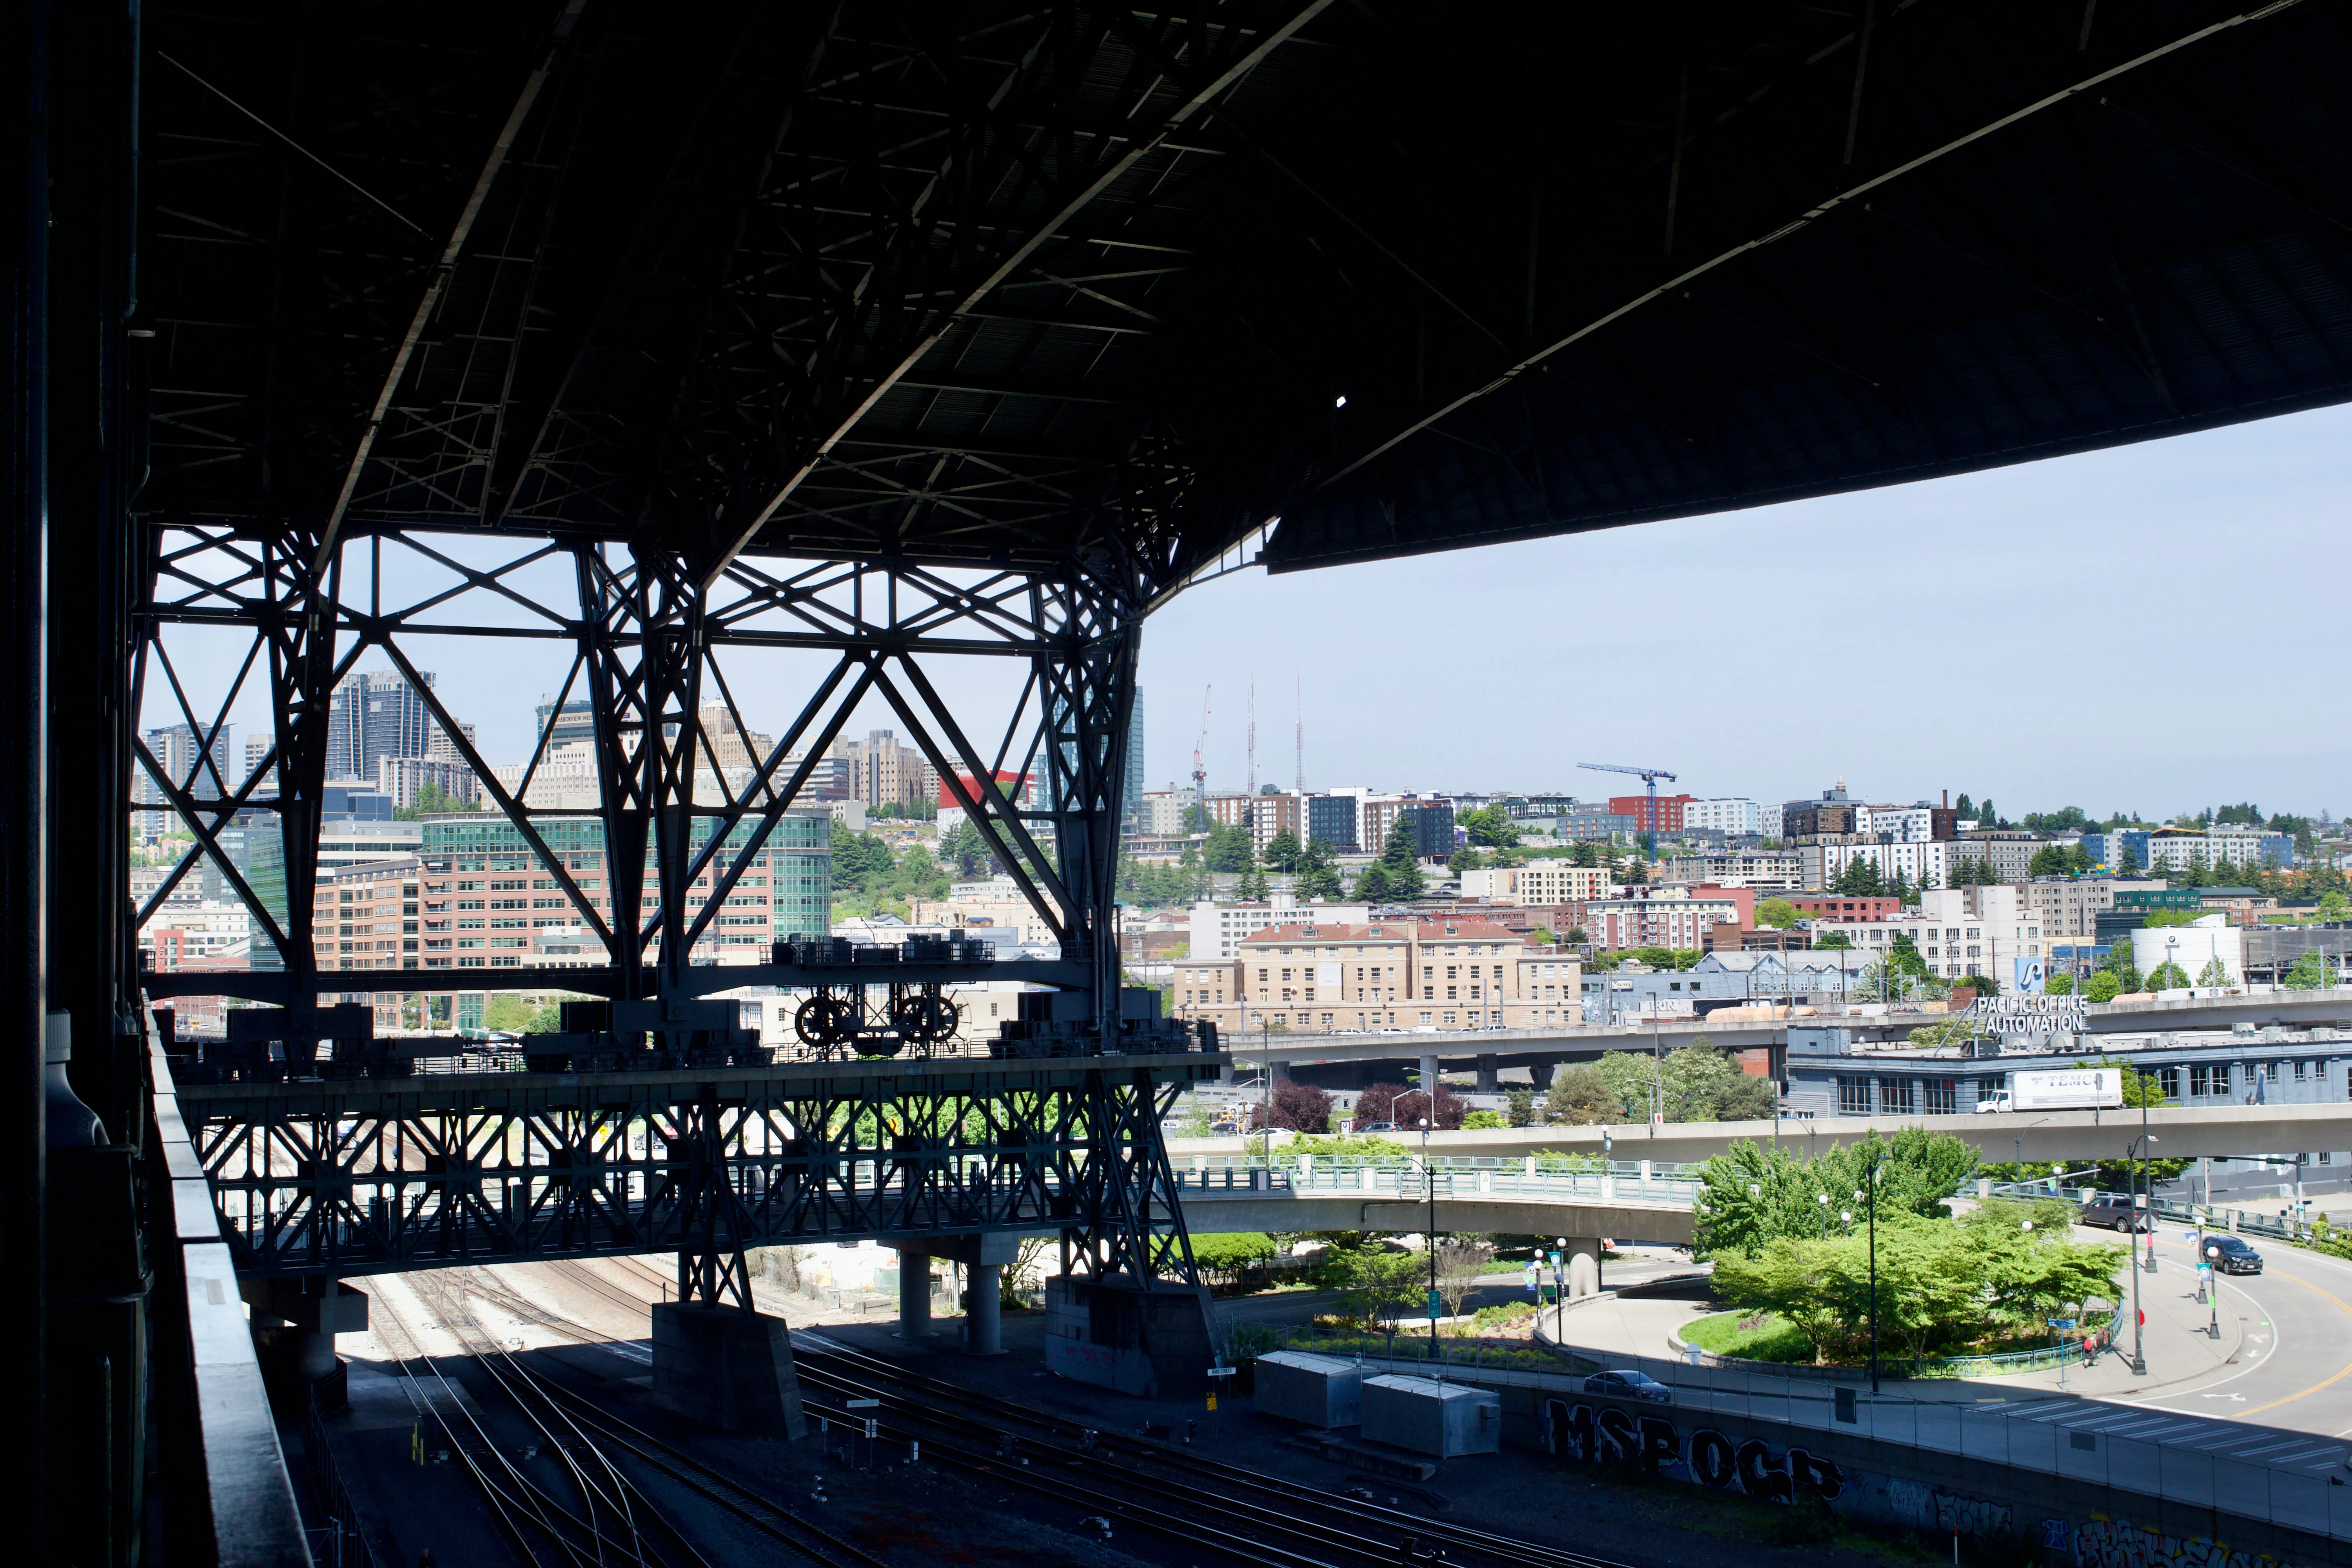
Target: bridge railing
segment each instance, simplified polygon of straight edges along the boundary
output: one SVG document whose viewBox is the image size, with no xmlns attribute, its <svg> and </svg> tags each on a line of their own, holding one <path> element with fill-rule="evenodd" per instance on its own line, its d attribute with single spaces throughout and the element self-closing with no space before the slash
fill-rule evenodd
<svg viewBox="0 0 2352 1568">
<path fill-rule="evenodd" d="M 1180 1192 L 1259 1191 L 1398 1201 L 1509 1198 L 1599 1203 L 1634 1202 L 1689 1205 L 1699 1189 L 1699 1181 L 1640 1162 L 1592 1162 L 1581 1166 L 1546 1163 L 1538 1158 L 1433 1158 L 1425 1167 L 1416 1161 L 1330 1159 L 1307 1155 L 1271 1165 L 1233 1162 L 1213 1164 L 1207 1156 L 1196 1156 L 1192 1167 L 1177 1171 Z"/>
</svg>

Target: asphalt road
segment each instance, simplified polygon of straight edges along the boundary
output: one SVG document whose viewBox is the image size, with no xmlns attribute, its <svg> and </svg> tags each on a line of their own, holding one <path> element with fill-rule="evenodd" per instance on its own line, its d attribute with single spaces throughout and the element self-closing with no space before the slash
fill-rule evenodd
<svg viewBox="0 0 2352 1568">
<path fill-rule="evenodd" d="M 2139 1397 L 2117 1396 L 2113 1401 L 2218 1419 L 2241 1420 L 2328 1436 L 2352 1436 L 2352 1264 L 2255 1237 L 2252 1243 L 2264 1258 L 2264 1274 L 2224 1278 L 2218 1308 L 2242 1318 L 2245 1336 L 2237 1363 Z M 2193 1294 L 2189 1232 L 2166 1226 L 2157 1242 L 2161 1271 L 2142 1285 Z M 2150 1369 L 2161 1373 L 2162 1344 L 2149 1344 Z"/>
</svg>

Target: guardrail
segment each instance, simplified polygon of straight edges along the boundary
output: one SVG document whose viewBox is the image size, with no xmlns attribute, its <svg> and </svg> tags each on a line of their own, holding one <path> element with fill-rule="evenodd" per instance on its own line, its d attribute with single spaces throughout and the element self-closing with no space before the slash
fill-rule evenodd
<svg viewBox="0 0 2352 1568">
<path fill-rule="evenodd" d="M 2217 1205 L 2189 1204 L 2174 1198 L 2157 1197 L 2150 1200 L 2146 1208 L 2158 1219 L 2233 1234 L 2252 1234 L 2296 1243 L 2313 1239 L 2318 1228 L 2313 1222 L 2293 1215 L 2275 1215 Z M 2093 1201 L 2131 1204 L 2134 1194 L 2125 1192 L 2081 1188 L 2053 1188 L 2048 1182 L 1991 1184 L 1990 1195 L 2009 1198 L 2051 1200 L 2072 1204 Z M 1964 1184 L 1954 1195 L 1972 1197 L 1980 1195 L 1972 1183 Z"/>
<path fill-rule="evenodd" d="M 1306 1154 L 1286 1164 L 1211 1163 L 1211 1156 L 1195 1156 L 1192 1168 L 1176 1171 L 1180 1192 L 1253 1191 L 1373 1197 L 1387 1195 L 1400 1201 L 1513 1198 L 1575 1202 L 1639 1202 L 1690 1205 L 1701 1185 L 1697 1179 L 1663 1173 L 1646 1162 L 1591 1162 L 1590 1168 L 1561 1167 L 1531 1155 L 1519 1159 L 1433 1157 L 1426 1166 L 1412 1159 L 1343 1160 Z"/>
</svg>

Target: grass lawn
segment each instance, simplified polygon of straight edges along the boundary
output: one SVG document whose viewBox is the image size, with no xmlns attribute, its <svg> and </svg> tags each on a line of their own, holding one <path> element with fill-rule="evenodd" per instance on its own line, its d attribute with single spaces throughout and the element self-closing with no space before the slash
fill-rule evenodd
<svg viewBox="0 0 2352 1568">
<path fill-rule="evenodd" d="M 1811 1344 L 1795 1327 L 1773 1314 L 1765 1315 L 1759 1326 L 1745 1331 L 1738 1325 L 1752 1314 L 1735 1311 L 1702 1317 L 1682 1326 L 1678 1331 L 1684 1341 L 1717 1354 L 1753 1360 L 1809 1364 L 1814 1360 Z"/>
</svg>

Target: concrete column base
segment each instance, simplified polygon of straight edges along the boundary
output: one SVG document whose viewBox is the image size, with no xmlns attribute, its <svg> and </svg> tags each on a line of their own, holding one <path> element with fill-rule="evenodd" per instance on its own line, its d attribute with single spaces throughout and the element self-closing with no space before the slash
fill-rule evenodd
<svg viewBox="0 0 2352 1568">
<path fill-rule="evenodd" d="M 1538 1094 L 1548 1093 L 1551 1086 L 1557 1064 L 1541 1063 L 1533 1065 L 1529 1068 L 1532 1086 Z"/>
<path fill-rule="evenodd" d="M 770 1432 L 795 1440 L 806 1432 L 786 1323 L 782 1318 L 699 1302 L 666 1302 L 653 1306 L 653 1395 L 666 1406 L 717 1430 Z"/>
<path fill-rule="evenodd" d="M 1499 1092 L 1499 1063 L 1497 1054 L 1481 1054 L 1476 1060 L 1476 1091 L 1484 1093 Z"/>
<path fill-rule="evenodd" d="M 1147 1291 L 1129 1285 L 1098 1283 L 1081 1277 L 1061 1276 L 1046 1281 L 1046 1369 L 1075 1380 L 1146 1398 L 1185 1399 L 1201 1397 L 1210 1384 L 1206 1373 L 1217 1353 L 1210 1327 L 1209 1294 L 1206 1288 L 1167 1286 Z"/>
</svg>

